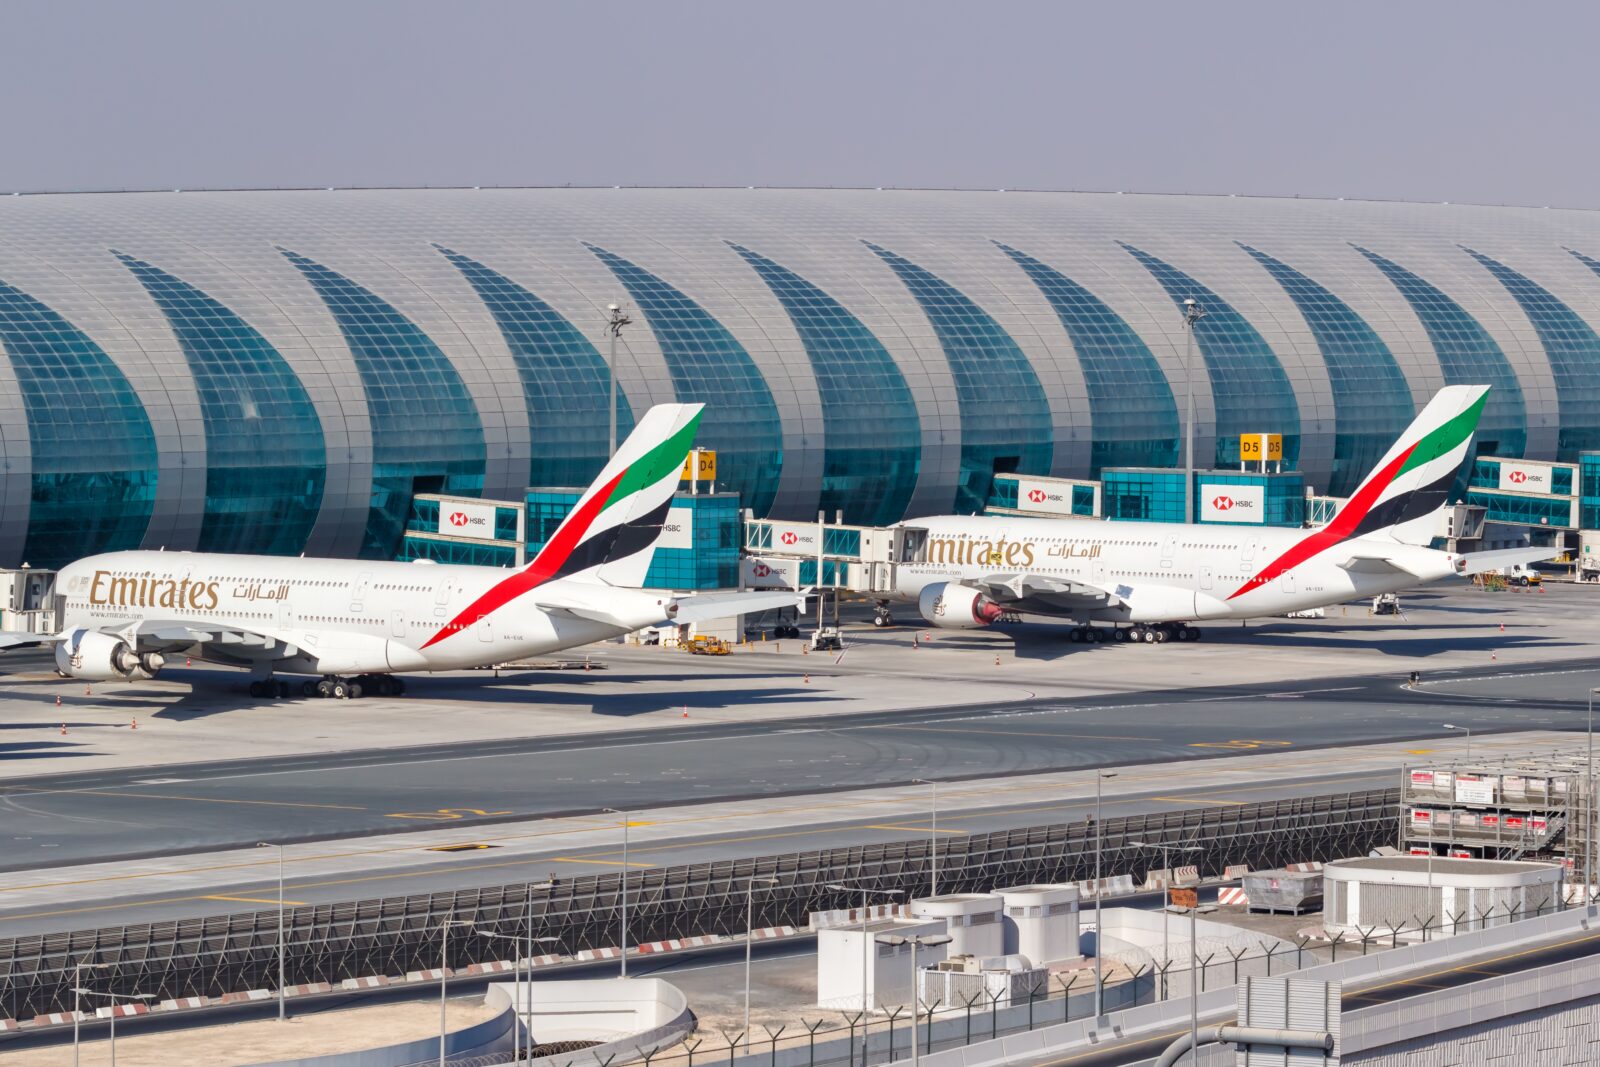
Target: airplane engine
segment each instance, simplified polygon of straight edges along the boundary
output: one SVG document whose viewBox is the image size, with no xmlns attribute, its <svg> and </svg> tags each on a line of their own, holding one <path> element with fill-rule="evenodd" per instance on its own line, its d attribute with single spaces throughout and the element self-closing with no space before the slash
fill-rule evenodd
<svg viewBox="0 0 1600 1067">
<path fill-rule="evenodd" d="M 979 590 L 957 583 L 932 583 L 922 589 L 918 601 L 920 613 L 929 623 L 938 628 L 959 629 L 981 628 L 995 622 L 1003 613 L 1003 609 Z"/>
<path fill-rule="evenodd" d="M 105 634 L 79 630 L 55 645 L 55 660 L 59 672 L 67 677 L 98 681 L 129 678 L 141 665 L 141 658 L 130 649 L 126 642 Z"/>
</svg>

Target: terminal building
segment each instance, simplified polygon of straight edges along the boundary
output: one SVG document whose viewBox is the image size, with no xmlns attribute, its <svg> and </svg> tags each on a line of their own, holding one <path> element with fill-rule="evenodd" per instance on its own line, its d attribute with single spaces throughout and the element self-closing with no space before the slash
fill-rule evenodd
<svg viewBox="0 0 1600 1067">
<path fill-rule="evenodd" d="M 1580 211 L 1290 199 L 975 191 L 705 189 L 263 190 L 0 197 L 0 567 L 52 567 L 94 552 L 136 547 L 389 558 L 438 557 L 438 502 L 510 501 L 477 557 L 510 560 L 539 540 L 529 525 L 596 473 L 607 451 L 611 303 L 631 319 L 614 340 L 621 433 L 649 404 L 677 399 L 708 404 L 698 443 L 718 453 L 720 493 L 693 508 L 734 508 L 777 522 L 830 518 L 865 528 L 923 515 L 991 509 L 1129 519 L 1182 518 L 1182 416 L 1191 387 L 1196 411 L 1197 521 L 1236 521 L 1247 499 L 1268 522 L 1297 526 L 1352 489 L 1431 394 L 1446 383 L 1494 386 L 1478 437 L 1477 505 L 1513 524 L 1573 530 L 1599 505 L 1600 408 L 1600 214 Z M 1276 470 L 1241 470 L 1241 438 L 1275 434 L 1281 450 Z M 1496 461 L 1552 472 L 1547 495 L 1500 479 Z M 1189 337 L 1179 308 L 1190 298 L 1204 311 Z"/>
</svg>

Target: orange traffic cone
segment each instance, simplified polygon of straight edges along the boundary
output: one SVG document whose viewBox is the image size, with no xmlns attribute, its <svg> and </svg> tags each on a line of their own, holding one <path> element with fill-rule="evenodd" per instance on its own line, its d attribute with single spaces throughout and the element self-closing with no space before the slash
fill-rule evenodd
<svg viewBox="0 0 1600 1067">
<path fill-rule="evenodd" d="M 85 688 L 85 695 L 87 696 L 91 695 L 91 691 L 90 686 L 86 685 Z"/>
<path fill-rule="evenodd" d="M 68 732 L 66 724 L 62 723 L 60 727 L 60 732 L 61 736 L 67 736 Z"/>
<path fill-rule="evenodd" d="M 55 703 L 58 708 L 62 705 L 62 700 L 59 694 L 55 697 Z"/>
<path fill-rule="evenodd" d="M 1499 624 L 1499 628 L 1500 632 L 1504 632 L 1505 628 L 1503 622 Z"/>
<path fill-rule="evenodd" d="M 185 662 L 185 666 L 188 667 L 192 665 L 191 657 L 186 656 Z"/>
<path fill-rule="evenodd" d="M 136 731 L 138 728 L 138 724 L 136 716 L 132 721 L 131 729 Z"/>
<path fill-rule="evenodd" d="M 809 673 L 806 673 L 803 680 L 805 684 L 809 684 Z"/>
<path fill-rule="evenodd" d="M 1000 666 L 1000 656 L 997 654 L 995 657 L 994 662 L 996 666 Z"/>
<path fill-rule="evenodd" d="M 686 719 L 690 717 L 686 706 L 683 706 L 682 717 Z"/>
</svg>

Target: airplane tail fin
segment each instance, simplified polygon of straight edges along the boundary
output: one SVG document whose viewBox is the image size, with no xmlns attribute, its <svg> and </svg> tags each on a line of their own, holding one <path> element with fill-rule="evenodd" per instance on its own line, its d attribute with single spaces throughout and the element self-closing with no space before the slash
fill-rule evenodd
<svg viewBox="0 0 1600 1067">
<path fill-rule="evenodd" d="M 1459 470 L 1468 457 L 1470 443 L 1486 401 L 1490 387 L 1481 385 L 1443 387 L 1432 399 L 1337 512 L 1330 524 L 1344 538 L 1383 534 L 1400 543 L 1426 545 L 1434 534 L 1434 514 L 1445 504 Z"/>
<path fill-rule="evenodd" d="M 663 404 L 650 408 L 525 571 L 529 588 L 562 578 L 633 587 L 641 586 L 665 521 L 703 410 L 703 404 Z"/>
</svg>

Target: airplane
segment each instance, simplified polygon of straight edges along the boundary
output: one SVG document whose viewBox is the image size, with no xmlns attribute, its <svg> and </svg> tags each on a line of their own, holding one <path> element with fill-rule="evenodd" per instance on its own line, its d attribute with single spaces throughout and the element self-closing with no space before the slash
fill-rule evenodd
<svg viewBox="0 0 1600 1067">
<path fill-rule="evenodd" d="M 714 592 L 680 596 L 641 589 L 704 407 L 700 403 L 652 406 L 533 560 L 520 570 L 428 562 L 384 562 L 157 551 L 124 551 L 88 557 L 64 567 L 55 578 L 57 635 L 0 634 L 0 648 L 52 643 L 59 674 L 89 681 L 153 677 L 174 654 L 252 670 L 251 696 L 288 698 L 292 687 L 275 673 L 318 675 L 300 685 L 300 695 L 348 699 L 371 693 L 390 697 L 405 691 L 400 674 L 481 667 L 580 646 L 655 625 L 689 623 L 795 605 L 797 593 Z"/>
<path fill-rule="evenodd" d="M 1464 461 L 1490 387 L 1450 385 L 1438 392 L 1325 527 L 1306 529 L 991 516 L 944 516 L 904 522 L 897 537 L 896 600 L 916 602 L 923 618 L 939 628 L 970 629 L 988 626 L 1010 612 L 1074 619 L 1071 641 L 1193 642 L 1202 636 L 1195 622 L 1276 616 L 1400 590 L 1447 577 L 1552 558 L 1554 549 L 1526 548 L 1461 555 L 1429 548 L 1443 506 Z M 1113 623 L 1110 633 L 1095 622 Z"/>
</svg>

